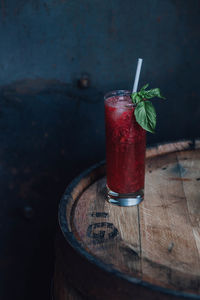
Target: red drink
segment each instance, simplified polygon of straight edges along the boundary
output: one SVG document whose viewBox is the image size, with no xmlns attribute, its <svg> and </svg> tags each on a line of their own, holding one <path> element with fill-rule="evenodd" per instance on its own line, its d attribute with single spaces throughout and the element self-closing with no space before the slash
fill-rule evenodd
<svg viewBox="0 0 200 300">
<path fill-rule="evenodd" d="M 146 131 L 135 121 L 134 110 L 135 108 L 130 97 L 130 91 L 115 91 L 107 94 L 105 97 L 105 113 L 106 135 L 106 150 L 107 172 L 107 178 L 108 196 L 109 202 L 125 206 L 131 206 L 140 203 L 143 199 L 144 180 L 145 170 Z"/>
</svg>

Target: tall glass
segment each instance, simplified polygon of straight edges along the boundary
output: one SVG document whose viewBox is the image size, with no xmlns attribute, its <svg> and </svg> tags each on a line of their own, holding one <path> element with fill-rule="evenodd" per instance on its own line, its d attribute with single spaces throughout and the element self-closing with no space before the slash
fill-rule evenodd
<svg viewBox="0 0 200 300">
<path fill-rule="evenodd" d="M 105 95 L 105 114 L 106 136 L 106 158 L 107 180 L 107 194 L 109 202 L 121 206 L 131 206 L 139 204 L 143 200 L 144 192 L 145 162 L 146 138 L 146 132 L 136 121 L 134 114 L 135 107 L 130 97 L 130 91 L 122 90 L 116 90 Z"/>
</svg>

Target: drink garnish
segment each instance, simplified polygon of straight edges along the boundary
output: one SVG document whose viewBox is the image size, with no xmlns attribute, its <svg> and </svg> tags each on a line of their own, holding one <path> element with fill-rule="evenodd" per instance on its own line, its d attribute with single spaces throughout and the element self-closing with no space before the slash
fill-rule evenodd
<svg viewBox="0 0 200 300">
<path fill-rule="evenodd" d="M 146 99 L 150 99 L 156 97 L 160 98 L 165 99 L 161 94 L 159 88 L 149 89 L 151 90 L 146 90 L 149 85 L 150 84 L 147 84 L 143 86 L 139 92 L 135 92 L 131 94 L 131 98 L 133 103 L 137 105 L 136 106 L 134 112 L 136 120 L 141 127 L 147 131 L 152 132 L 150 133 L 155 133 L 156 121 L 156 112 L 154 107 L 152 103 Z"/>
</svg>

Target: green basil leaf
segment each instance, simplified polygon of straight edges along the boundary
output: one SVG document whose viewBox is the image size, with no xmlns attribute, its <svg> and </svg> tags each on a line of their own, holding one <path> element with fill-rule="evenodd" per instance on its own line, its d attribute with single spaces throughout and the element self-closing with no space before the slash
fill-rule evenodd
<svg viewBox="0 0 200 300">
<path fill-rule="evenodd" d="M 156 97 L 164 99 L 166 99 L 161 95 L 160 90 L 159 88 L 153 88 L 155 89 L 147 90 L 148 91 L 143 90 L 142 93 L 142 97 L 146 99 L 150 99 L 154 97 Z"/>
<path fill-rule="evenodd" d="M 156 123 L 156 113 L 154 108 L 151 102 L 149 101 L 140 101 L 142 102 L 138 103 L 136 107 L 134 112 L 136 120 L 142 128 L 152 133 L 156 132 L 155 131 Z"/>
<path fill-rule="evenodd" d="M 142 102 L 142 97 L 140 97 L 139 93 L 134 93 L 130 95 L 132 96 L 131 97 L 134 104 L 136 104 L 140 102 L 141 100 Z"/>
<path fill-rule="evenodd" d="M 141 91 L 146 90 L 146 88 L 150 85 L 148 83 L 144 85 L 141 89 Z"/>
<path fill-rule="evenodd" d="M 143 100 L 145 97 L 145 95 L 146 91 L 144 90 L 140 90 L 138 93 L 138 94 Z"/>
</svg>

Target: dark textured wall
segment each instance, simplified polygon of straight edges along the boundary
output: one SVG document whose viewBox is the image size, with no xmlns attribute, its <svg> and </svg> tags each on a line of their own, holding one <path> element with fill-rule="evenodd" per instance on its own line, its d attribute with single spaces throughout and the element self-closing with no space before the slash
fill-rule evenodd
<svg viewBox="0 0 200 300">
<path fill-rule="evenodd" d="M 49 299 L 50 280 L 53 270 L 53 240 L 58 201 L 67 183 L 83 169 L 104 157 L 104 125 L 103 94 L 107 91 L 115 89 L 128 89 L 132 87 L 137 58 L 141 56 L 144 60 L 141 77 L 140 85 L 149 82 L 152 87 L 160 87 L 167 100 L 154 100 L 158 115 L 157 134 L 148 136 L 148 143 L 153 143 L 199 136 L 200 103 L 199 94 L 200 44 L 200 2 L 196 0 L 117 0 L 113 1 L 85 0 L 51 0 L 47 1 L 37 0 L 0 0 L 0 187 L 0 240 L 0 299 Z M 80 89 L 77 85 L 77 80 L 87 73 L 90 83 L 88 89 Z"/>
</svg>

